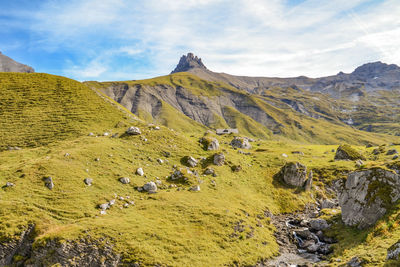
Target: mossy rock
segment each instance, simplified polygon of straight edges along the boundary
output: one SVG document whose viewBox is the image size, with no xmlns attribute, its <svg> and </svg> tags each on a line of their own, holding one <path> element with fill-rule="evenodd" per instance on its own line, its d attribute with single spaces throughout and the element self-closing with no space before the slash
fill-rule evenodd
<svg viewBox="0 0 400 267">
<path fill-rule="evenodd" d="M 360 153 L 350 146 L 351 145 L 343 144 L 345 145 L 340 145 L 337 150 L 335 156 L 335 160 L 356 160 L 360 159 L 362 160 L 366 160 L 366 158 Z"/>
</svg>

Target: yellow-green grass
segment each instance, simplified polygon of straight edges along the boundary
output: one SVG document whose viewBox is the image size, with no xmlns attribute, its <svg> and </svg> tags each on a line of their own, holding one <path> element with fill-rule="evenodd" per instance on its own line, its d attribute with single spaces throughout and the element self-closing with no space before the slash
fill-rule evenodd
<svg viewBox="0 0 400 267">
<path fill-rule="evenodd" d="M 0 225 L 1 237 L 11 237 L 29 222 L 37 224 L 36 246 L 50 238 L 74 239 L 88 234 L 95 238 L 106 237 L 116 244 L 115 250 L 131 261 L 141 262 L 145 265 L 160 263 L 175 266 L 203 266 L 207 264 L 218 266 L 237 262 L 243 265 L 254 264 L 259 260 L 278 254 L 278 247 L 272 235 L 274 229 L 267 218 L 261 219 L 262 227 L 257 227 L 258 217 L 266 210 L 276 213 L 287 212 L 301 209 L 306 202 L 313 201 L 311 194 L 288 187 L 273 178 L 285 161 L 301 161 L 311 169 L 334 167 L 355 169 L 354 162 L 340 161 L 332 163 L 334 153 L 329 151 L 337 146 L 300 145 L 268 141 L 253 143 L 252 155 L 243 155 L 226 144 L 231 140 L 232 136 L 218 136 L 228 163 L 220 167 L 214 166 L 218 177 L 200 176 L 201 192 L 190 192 L 185 184 L 180 192 L 174 188 L 164 189 L 155 194 L 140 193 L 133 188 L 159 177 L 165 186 L 171 183 L 166 177 L 171 174 L 173 164 L 183 168 L 180 162 L 184 156 L 191 155 L 197 158 L 212 156 L 214 152 L 204 150 L 198 140 L 203 133 L 192 137 L 163 127 L 158 131 L 137 122 L 148 142 L 144 142 L 140 136 L 118 138 L 85 136 L 37 148 L 0 152 L 1 184 L 7 181 L 15 183 L 16 187 L 1 189 L 0 194 L 0 218 L 7 223 Z M 119 196 L 130 196 L 136 205 L 121 210 L 122 200 L 101 216 L 96 206 L 114 198 L 114 192 Z M 45 187 L 42 179 L 46 176 L 52 176 L 56 187 L 51 191 Z M 233 225 L 242 219 L 246 232 L 234 234 Z M 131 177 L 131 185 L 122 185 L 117 179 L 124 176 Z M 135 169 L 142 166 L 147 177 L 135 176 Z M 85 186 L 82 180 L 87 177 L 95 179 L 91 187 Z M 232 165 L 241 165 L 243 170 L 238 173 L 230 171 Z M 127 127 L 119 127 L 114 130 L 122 135 Z M 304 151 L 304 157 L 290 153 L 297 150 Z M 169 163 L 159 164 L 156 158 L 168 159 Z M 204 165 L 195 168 L 200 174 L 208 166 Z M 165 158 L 161 151 L 171 151 L 171 157 Z M 250 226 L 254 228 L 254 237 L 246 238 L 251 230 Z M 288 154 L 288 158 L 281 157 L 282 152 Z M 212 185 L 211 180 L 215 180 L 216 186 Z M 314 195 L 323 193 L 314 191 Z M 101 158 L 97 163 L 94 158 Z M 71 154 L 65 158 L 65 153 Z"/>
<path fill-rule="evenodd" d="M 34 147 L 52 142 L 76 137 L 98 129 L 109 130 L 119 121 L 127 119 L 126 115 L 100 98 L 97 94 L 84 85 L 76 81 L 58 76 L 36 73 L 31 74 L 19 73 L 0 73 L 0 150 L 9 147 Z"/>
</svg>

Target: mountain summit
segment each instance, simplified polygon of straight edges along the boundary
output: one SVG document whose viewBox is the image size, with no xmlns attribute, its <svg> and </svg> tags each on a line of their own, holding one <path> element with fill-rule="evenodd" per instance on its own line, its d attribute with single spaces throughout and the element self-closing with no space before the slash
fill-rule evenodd
<svg viewBox="0 0 400 267">
<path fill-rule="evenodd" d="M 187 55 L 184 55 L 181 57 L 179 62 L 175 69 L 170 73 L 185 72 L 195 68 L 206 69 L 207 69 L 205 65 L 203 63 L 201 59 L 202 58 L 199 58 L 192 53 L 188 53 Z"/>
<path fill-rule="evenodd" d="M 33 73 L 34 71 L 35 70 L 31 67 L 20 63 L 15 61 L 9 57 L 5 55 L 0 52 L 0 72 L 16 72 L 29 73 Z"/>
</svg>

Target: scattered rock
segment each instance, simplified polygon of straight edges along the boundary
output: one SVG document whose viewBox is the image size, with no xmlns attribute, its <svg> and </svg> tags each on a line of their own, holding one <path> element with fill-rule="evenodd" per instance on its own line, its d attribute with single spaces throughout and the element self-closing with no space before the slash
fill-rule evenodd
<svg viewBox="0 0 400 267">
<path fill-rule="evenodd" d="M 311 230 L 318 231 L 323 230 L 329 228 L 329 226 L 326 220 L 322 219 L 313 219 L 309 222 Z"/>
<path fill-rule="evenodd" d="M 84 181 L 85 184 L 89 186 L 91 186 L 93 181 L 93 179 L 89 178 L 85 178 Z"/>
<path fill-rule="evenodd" d="M 339 201 L 342 211 L 342 219 L 345 224 L 351 226 L 358 225 L 358 228 L 365 228 L 374 225 L 386 212 L 389 207 L 400 198 L 400 180 L 398 175 L 390 171 L 378 168 L 353 172 L 348 175 L 345 185 L 341 192 L 339 192 Z"/>
<path fill-rule="evenodd" d="M 196 159 L 191 156 L 189 156 L 185 158 L 186 164 L 191 167 L 192 167 L 192 168 L 197 166 L 198 162 Z"/>
<path fill-rule="evenodd" d="M 356 161 L 356 167 L 359 168 L 363 165 L 364 165 L 364 162 L 363 161 L 359 159 L 359 160 Z"/>
<path fill-rule="evenodd" d="M 55 187 L 54 186 L 53 178 L 49 176 L 49 177 L 44 178 L 45 186 L 51 190 Z"/>
<path fill-rule="evenodd" d="M 114 205 L 116 201 L 115 199 L 111 199 L 108 204 L 109 204 L 110 207 Z"/>
<path fill-rule="evenodd" d="M 392 159 L 395 160 L 399 158 L 399 155 L 395 155 L 395 157 L 394 155 Z"/>
<path fill-rule="evenodd" d="M 69 157 L 70 155 L 70 153 L 66 153 L 65 152 L 64 157 Z"/>
<path fill-rule="evenodd" d="M 249 142 L 248 138 L 244 137 L 234 137 L 230 144 L 233 147 L 235 147 L 243 149 L 251 149 L 251 144 Z"/>
<path fill-rule="evenodd" d="M 387 151 L 386 155 L 390 155 L 399 154 L 399 152 L 395 149 L 391 149 Z"/>
<path fill-rule="evenodd" d="M 94 133 L 91 132 L 87 135 L 90 136 L 94 136 Z"/>
<path fill-rule="evenodd" d="M 283 157 L 286 158 L 288 157 L 288 155 L 284 153 L 280 155 Z"/>
<path fill-rule="evenodd" d="M 109 136 L 111 134 L 107 132 L 105 132 L 104 131 L 103 136 Z"/>
<path fill-rule="evenodd" d="M 287 162 L 281 169 L 279 174 L 285 183 L 288 185 L 294 186 L 301 187 L 303 186 L 306 180 L 307 170 L 306 166 L 298 162 Z"/>
<path fill-rule="evenodd" d="M 198 185 L 196 185 L 192 187 L 191 186 L 190 191 L 192 191 L 196 192 L 200 191 L 200 186 Z"/>
<path fill-rule="evenodd" d="M 239 165 L 235 165 L 231 167 L 231 170 L 234 172 L 240 172 L 242 169 L 243 168 Z"/>
<path fill-rule="evenodd" d="M 163 164 L 164 162 L 162 159 L 158 158 L 157 161 L 159 164 Z"/>
<path fill-rule="evenodd" d="M 128 128 L 126 132 L 127 134 L 132 135 L 140 135 L 141 133 L 140 129 L 137 127 L 132 126 Z"/>
<path fill-rule="evenodd" d="M 100 204 L 99 207 L 98 205 L 99 209 L 104 210 L 108 209 L 110 207 L 109 204 L 110 203 L 102 203 L 104 204 Z"/>
<path fill-rule="evenodd" d="M 313 179 L 313 173 L 311 169 L 308 175 L 308 178 L 305 184 L 305 186 L 304 186 L 306 191 L 310 191 L 312 187 Z"/>
<path fill-rule="evenodd" d="M 149 193 L 155 193 L 157 190 L 157 185 L 153 182 L 152 181 L 147 183 L 143 186 L 143 190 Z"/>
<path fill-rule="evenodd" d="M 5 186 L 6 187 L 13 187 L 16 185 L 14 183 L 8 182 L 7 182 Z"/>
<path fill-rule="evenodd" d="M 351 267 L 362 267 L 364 262 L 364 261 L 360 259 L 356 256 L 357 257 L 354 257 L 349 261 L 346 263 L 346 266 Z"/>
<path fill-rule="evenodd" d="M 293 154 L 297 154 L 301 156 L 304 156 L 304 153 L 301 151 L 293 151 L 291 153 Z"/>
<path fill-rule="evenodd" d="M 220 166 L 224 165 L 225 161 L 225 155 L 222 153 L 218 153 L 214 155 L 213 159 L 213 163 L 218 166 Z"/>
<path fill-rule="evenodd" d="M 140 176 L 143 176 L 144 174 L 144 172 L 142 168 L 138 168 L 136 171 L 136 174 Z"/>
<path fill-rule="evenodd" d="M 395 260 L 399 261 L 400 259 L 400 240 L 397 241 L 397 242 L 390 247 L 387 251 L 387 260 Z"/>
<path fill-rule="evenodd" d="M 214 169 L 209 167 L 210 168 L 207 168 L 204 172 L 205 175 L 211 175 L 215 173 Z"/>
<path fill-rule="evenodd" d="M 100 161 L 100 158 L 96 158 L 94 159 L 96 162 Z"/>
<path fill-rule="evenodd" d="M 321 204 L 321 209 L 332 209 L 336 207 L 337 205 L 336 203 L 329 199 L 324 199 Z"/>
<path fill-rule="evenodd" d="M 205 136 L 201 138 L 200 141 L 203 145 L 205 150 L 210 151 L 214 150 L 218 150 L 220 147 L 219 142 L 216 138 Z"/>
<path fill-rule="evenodd" d="M 118 180 L 123 184 L 129 184 L 130 183 L 130 179 L 127 177 L 123 177 Z"/>
<path fill-rule="evenodd" d="M 333 159 L 338 160 L 356 160 L 358 159 L 365 160 L 365 157 L 358 152 L 353 148 L 350 146 L 345 144 L 338 147 L 338 148 L 336 151 L 335 158 Z"/>
</svg>

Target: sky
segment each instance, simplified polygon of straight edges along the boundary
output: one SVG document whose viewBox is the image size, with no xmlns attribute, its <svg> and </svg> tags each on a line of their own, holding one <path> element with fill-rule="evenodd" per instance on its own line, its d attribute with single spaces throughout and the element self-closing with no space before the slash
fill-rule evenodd
<svg viewBox="0 0 400 267">
<path fill-rule="evenodd" d="M 358 66 L 368 62 L 379 61 L 400 65 L 400 0 L 142 0 L 0 0 L 0 52 L 20 62 L 34 67 L 36 71 L 60 75 L 79 80 L 97 80 L 101 81 L 143 79 L 169 74 L 174 68 L 182 55 L 191 52 L 202 58 L 203 62 L 210 70 L 237 75 L 290 77 L 303 75 L 311 77 L 334 75 L 340 71 L 351 72 Z"/>
</svg>

